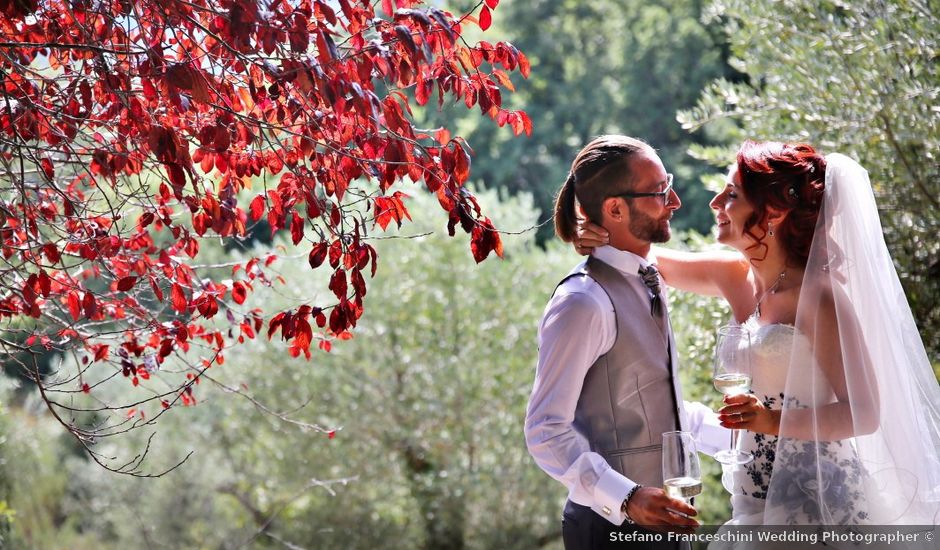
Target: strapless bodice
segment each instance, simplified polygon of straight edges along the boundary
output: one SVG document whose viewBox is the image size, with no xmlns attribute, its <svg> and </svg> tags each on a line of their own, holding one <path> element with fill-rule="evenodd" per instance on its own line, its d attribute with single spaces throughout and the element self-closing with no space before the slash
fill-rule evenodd
<svg viewBox="0 0 940 550">
<path fill-rule="evenodd" d="M 748 333 L 752 382 L 750 391 L 769 409 L 780 410 L 786 402 L 790 407 L 814 407 L 835 401 L 835 396 L 813 357 L 810 340 L 792 325 L 782 324 L 760 325 L 755 315 L 739 325 Z M 749 464 L 726 470 L 723 480 L 726 488 L 731 492 L 734 517 L 731 523 L 758 524 L 763 523 L 763 511 L 779 445 L 788 445 L 787 456 L 796 455 L 789 447 L 810 444 L 791 439 L 779 440 L 776 436 L 745 431 L 741 431 L 737 448 L 753 453 L 755 459 Z M 857 479 L 860 466 L 851 443 L 838 441 L 823 443 L 813 449 L 820 458 L 837 465 L 840 470 L 848 472 L 851 479 Z M 856 523 L 863 517 L 860 504 L 849 499 L 846 510 L 830 510 L 836 523 Z M 788 378 L 791 360 L 794 356 L 812 362 L 812 375 Z M 819 523 L 819 517 L 804 510 L 796 509 L 787 518 L 788 523 Z M 796 476 L 785 468 L 784 475 Z"/>
<path fill-rule="evenodd" d="M 795 353 L 797 357 L 812 357 L 809 339 L 792 325 L 778 323 L 761 325 L 755 315 L 739 325 L 750 334 L 750 354 L 752 383 L 751 388 L 753 393 L 766 401 L 769 396 L 773 398 L 769 406 L 774 409 L 781 408 L 783 395 L 797 399 L 802 405 L 811 406 L 828 402 L 834 397 L 828 385 L 818 383 L 825 377 L 815 376 L 789 381 L 790 387 L 787 387 L 790 362 Z M 813 369 L 819 369 L 814 360 Z"/>
</svg>

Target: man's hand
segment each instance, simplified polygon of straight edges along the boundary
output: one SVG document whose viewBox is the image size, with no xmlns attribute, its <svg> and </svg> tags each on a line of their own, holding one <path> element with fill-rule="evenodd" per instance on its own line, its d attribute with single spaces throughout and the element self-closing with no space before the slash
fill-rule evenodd
<svg viewBox="0 0 940 550">
<path fill-rule="evenodd" d="M 642 487 L 633 494 L 627 505 L 627 513 L 634 522 L 648 528 L 659 531 L 663 530 L 681 532 L 691 532 L 700 525 L 692 516 L 698 515 L 696 509 L 690 505 L 680 500 L 668 497 L 663 489 L 652 487 Z"/>
</svg>

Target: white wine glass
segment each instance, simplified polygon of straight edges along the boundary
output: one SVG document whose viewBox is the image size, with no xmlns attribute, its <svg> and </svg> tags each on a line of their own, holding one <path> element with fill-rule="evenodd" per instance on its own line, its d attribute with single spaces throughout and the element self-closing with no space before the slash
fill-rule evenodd
<svg viewBox="0 0 940 550">
<path fill-rule="evenodd" d="M 743 328 L 735 325 L 726 325 L 718 329 L 714 360 L 713 381 L 714 386 L 717 390 L 725 395 L 741 395 L 749 392 L 751 384 L 751 352 L 750 333 Z M 731 465 L 745 464 L 751 462 L 754 458 L 752 454 L 738 449 L 738 442 L 739 430 L 734 429 L 731 436 L 731 448 L 715 453 L 715 459 L 722 464 Z"/>
<path fill-rule="evenodd" d="M 662 458 L 664 489 L 669 497 L 689 503 L 689 499 L 702 492 L 701 469 L 697 451 L 690 432 L 680 431 L 671 431 L 662 434 L 663 444 L 663 453 Z"/>
</svg>

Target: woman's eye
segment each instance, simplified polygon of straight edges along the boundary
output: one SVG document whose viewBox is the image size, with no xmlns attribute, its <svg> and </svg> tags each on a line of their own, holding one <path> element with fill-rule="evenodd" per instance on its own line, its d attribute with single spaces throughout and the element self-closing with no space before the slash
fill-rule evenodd
<svg viewBox="0 0 940 550">
<path fill-rule="evenodd" d="M 728 194 L 729 198 L 737 198 L 737 194 L 733 192 L 732 192 Z"/>
</svg>

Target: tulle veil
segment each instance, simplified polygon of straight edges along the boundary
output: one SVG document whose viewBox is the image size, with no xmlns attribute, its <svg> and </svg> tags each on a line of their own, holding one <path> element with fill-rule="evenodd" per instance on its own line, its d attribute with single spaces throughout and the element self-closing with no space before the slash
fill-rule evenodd
<svg viewBox="0 0 940 550">
<path fill-rule="evenodd" d="M 795 329 L 809 340 L 811 346 L 794 346 L 789 366 L 780 431 L 763 519 L 765 524 L 780 525 L 798 521 L 822 524 L 852 523 L 881 525 L 902 524 L 935 525 L 940 517 L 940 390 L 886 245 L 867 171 L 855 161 L 841 154 L 829 154 L 827 160 L 825 192 L 800 293 Z M 857 460 L 834 460 L 828 450 L 835 446 L 852 446 Z M 836 312 L 834 317 L 819 314 L 827 307 Z M 822 366 L 820 358 L 842 358 Z"/>
</svg>

